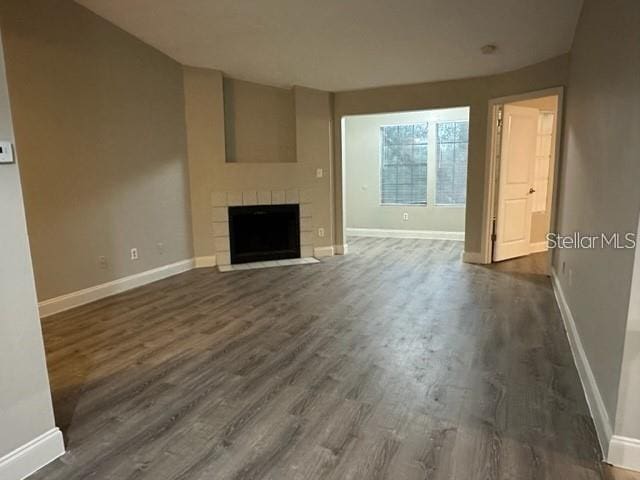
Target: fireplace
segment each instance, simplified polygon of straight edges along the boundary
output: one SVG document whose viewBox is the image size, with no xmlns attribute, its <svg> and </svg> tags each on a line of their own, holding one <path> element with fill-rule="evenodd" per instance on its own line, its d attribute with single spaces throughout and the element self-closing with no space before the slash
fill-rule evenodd
<svg viewBox="0 0 640 480">
<path fill-rule="evenodd" d="M 229 220 L 229 230 L 230 256 L 232 264 L 296 258 L 300 258 L 300 237 L 299 204 L 287 204 L 285 205 L 236 206 L 228 208 Z"/>
</svg>

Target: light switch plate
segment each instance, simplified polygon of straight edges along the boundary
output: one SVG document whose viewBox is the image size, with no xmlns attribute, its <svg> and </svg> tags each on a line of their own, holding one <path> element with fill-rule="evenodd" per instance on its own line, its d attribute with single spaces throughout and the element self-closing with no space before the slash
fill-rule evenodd
<svg viewBox="0 0 640 480">
<path fill-rule="evenodd" d="M 0 164 L 10 164 L 14 163 L 14 159 L 13 150 L 11 142 L 0 141 Z"/>
</svg>

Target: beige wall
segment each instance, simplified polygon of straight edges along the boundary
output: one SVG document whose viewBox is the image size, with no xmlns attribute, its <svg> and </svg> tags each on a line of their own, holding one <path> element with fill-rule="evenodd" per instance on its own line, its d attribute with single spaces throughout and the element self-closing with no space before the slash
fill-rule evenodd
<svg viewBox="0 0 640 480">
<path fill-rule="evenodd" d="M 470 106 L 470 124 L 469 157 L 465 230 L 465 252 L 480 252 L 482 240 L 482 219 L 485 190 L 485 177 L 488 103 L 490 99 L 563 85 L 566 81 L 569 56 L 565 55 L 512 72 L 491 76 L 467 79 L 343 92 L 336 93 L 334 106 L 335 150 L 334 156 L 336 185 L 342 185 L 341 166 L 341 128 L 340 119 L 345 115 L 365 114 L 463 106 Z M 342 194 L 341 189 L 336 189 L 336 226 L 337 244 L 342 242 L 343 227 Z"/>
<path fill-rule="evenodd" d="M 211 200 L 211 194 L 219 166 L 225 162 L 225 144 L 223 86 L 223 76 L 221 72 L 207 69 L 184 67 L 184 92 L 188 158 L 190 182 L 192 232 L 194 253 L 196 257 L 214 256 Z"/>
<path fill-rule="evenodd" d="M 16 164 L 0 166 L 0 223 L 2 230 L 0 237 L 0 458 L 55 427 L 50 394 L 32 270 L 18 168 Z M 13 134 L 1 44 L 0 45 L 0 141 L 13 141 Z M 3 470 L 0 466 L 0 477 L 4 478 Z"/>
<path fill-rule="evenodd" d="M 177 63 L 73 2 L 66 0 L 6 0 L 0 6 L 0 13 L 5 44 L 8 78 L 13 107 L 17 145 L 21 158 L 21 172 L 38 295 L 40 301 L 192 257 L 189 209 L 182 70 Z M 130 261 L 131 247 L 139 248 L 140 261 Z M 99 256 L 107 256 L 108 268 L 100 269 Z"/>
<path fill-rule="evenodd" d="M 558 232 L 636 232 L 640 207 L 640 160 L 640 58 L 637 54 L 637 47 L 640 43 L 640 3 L 635 0 L 613 0 L 609 2 L 586 0 L 578 25 L 572 51 L 565 111 L 564 148 L 560 176 L 563 180 L 559 190 L 557 228 Z M 629 302 L 634 250 L 599 249 L 595 250 L 564 249 L 555 251 L 553 262 L 557 272 L 565 262 L 565 275 L 560 274 L 559 279 L 576 323 L 583 346 L 612 425 L 615 420 Z M 633 355 L 638 356 L 636 340 Z"/>
<path fill-rule="evenodd" d="M 296 147 L 295 110 L 293 90 L 274 87 L 224 77 L 223 83 L 226 150 L 227 162 L 296 162 Z"/>
<path fill-rule="evenodd" d="M 313 207 L 314 247 L 324 247 L 333 245 L 334 232 L 334 187 L 332 183 L 333 173 L 333 131 L 332 127 L 333 107 L 333 94 L 317 90 L 299 87 L 294 88 L 296 116 L 296 140 L 297 161 L 300 163 L 297 182 L 301 188 L 311 188 L 313 192 Z M 317 235 L 320 227 L 324 228 L 326 234 L 322 238 Z M 323 178 L 316 178 L 317 169 L 323 169 Z"/>
<path fill-rule="evenodd" d="M 193 223 L 195 255 L 201 257 L 215 255 L 212 227 L 211 193 L 216 192 L 250 192 L 298 188 L 313 189 L 314 247 L 332 246 L 333 230 L 332 200 L 333 196 L 331 181 L 332 155 L 331 142 L 332 97 L 329 93 L 303 88 L 294 88 L 296 147 L 297 161 L 285 163 L 265 163 L 225 162 L 222 73 L 210 70 L 197 68 L 184 68 L 184 78 L 189 160 L 191 180 Z M 316 178 L 316 171 L 320 167 L 324 172 L 323 178 Z M 325 237 L 318 237 L 318 227 L 325 228 Z"/>
<path fill-rule="evenodd" d="M 464 108 L 375 115 L 362 115 L 346 117 L 344 121 L 344 163 L 346 228 L 353 228 L 444 231 L 449 232 L 464 232 L 465 210 L 464 206 L 435 206 L 435 189 L 436 159 L 433 155 L 428 158 L 429 169 L 428 174 L 427 205 L 380 205 L 380 128 L 385 125 L 422 122 L 434 122 L 440 120 L 460 121 L 468 119 L 468 110 Z M 435 139 L 435 130 L 430 127 L 430 134 Z M 408 221 L 402 220 L 405 212 L 409 215 Z M 436 123 L 430 123 L 432 128 Z"/>
</svg>

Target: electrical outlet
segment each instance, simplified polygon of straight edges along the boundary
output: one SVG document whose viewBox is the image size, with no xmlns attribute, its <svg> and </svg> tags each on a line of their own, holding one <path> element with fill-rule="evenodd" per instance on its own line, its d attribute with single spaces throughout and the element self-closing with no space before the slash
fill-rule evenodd
<svg viewBox="0 0 640 480">
<path fill-rule="evenodd" d="M 318 168 L 316 171 L 316 177 L 318 178 L 322 178 L 323 176 L 323 170 L 322 168 Z"/>
<path fill-rule="evenodd" d="M 409 217 L 408 212 L 404 212 L 402 217 L 403 219 L 403 221 L 408 221 Z"/>
<path fill-rule="evenodd" d="M 164 244 L 162 242 L 158 242 L 156 245 L 158 253 L 161 255 L 165 254 L 164 253 Z"/>
<path fill-rule="evenodd" d="M 318 227 L 318 235 L 319 237 L 323 237 L 325 236 L 325 232 L 324 228 L 320 227 L 319 229 Z"/>
<path fill-rule="evenodd" d="M 11 142 L 0 141 L 0 164 L 11 164 L 15 162 L 13 154 L 13 150 Z"/>
<path fill-rule="evenodd" d="M 138 260 L 139 258 L 138 249 L 136 248 L 132 248 L 130 252 L 131 261 L 132 260 Z"/>
<path fill-rule="evenodd" d="M 106 257 L 104 256 L 100 256 L 98 260 L 100 270 L 101 269 L 107 269 L 108 267 L 108 262 Z"/>
</svg>

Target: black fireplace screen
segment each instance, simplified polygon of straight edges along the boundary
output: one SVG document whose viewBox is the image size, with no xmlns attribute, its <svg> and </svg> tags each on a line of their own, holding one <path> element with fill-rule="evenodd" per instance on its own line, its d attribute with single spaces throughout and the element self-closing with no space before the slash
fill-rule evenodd
<svg viewBox="0 0 640 480">
<path fill-rule="evenodd" d="M 300 240 L 299 205 L 276 205 L 229 207 L 230 252 L 232 264 L 294 258 L 300 258 Z"/>
</svg>

